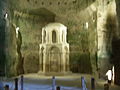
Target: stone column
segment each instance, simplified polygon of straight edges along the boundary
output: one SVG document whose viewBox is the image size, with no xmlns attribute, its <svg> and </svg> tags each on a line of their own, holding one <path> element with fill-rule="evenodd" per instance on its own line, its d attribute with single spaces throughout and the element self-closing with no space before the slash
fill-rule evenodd
<svg viewBox="0 0 120 90">
<path fill-rule="evenodd" d="M 42 28 L 42 44 L 43 42 L 44 38 L 43 40 L 44 36 L 43 32 L 44 28 Z"/>
<path fill-rule="evenodd" d="M 66 69 L 65 65 L 66 67 L 65 55 L 64 51 L 62 51 L 62 59 L 61 59 L 63 62 L 62 61 L 63 65 L 63 71 L 64 73 Z"/>
<path fill-rule="evenodd" d="M 42 63 L 41 65 L 41 59 L 42 55 L 41 54 L 41 49 L 39 52 L 39 63 L 40 67 L 39 65 L 40 71 L 42 71 L 41 67 Z"/>
<path fill-rule="evenodd" d="M 67 63 L 67 71 L 69 71 L 70 70 L 69 65 L 69 52 L 67 52 L 67 61 L 66 59 Z"/>
<path fill-rule="evenodd" d="M 43 52 L 43 72 L 46 72 L 46 52 L 47 51 Z"/>
<path fill-rule="evenodd" d="M 65 29 L 65 43 L 66 43 L 67 31 Z"/>
<path fill-rule="evenodd" d="M 62 30 L 61 30 L 59 35 L 60 39 L 60 43 L 62 43 Z"/>
</svg>

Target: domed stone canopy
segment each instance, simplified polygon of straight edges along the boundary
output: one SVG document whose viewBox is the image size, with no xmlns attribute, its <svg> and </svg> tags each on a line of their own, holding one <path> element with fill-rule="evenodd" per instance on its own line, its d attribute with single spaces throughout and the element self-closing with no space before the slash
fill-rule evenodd
<svg viewBox="0 0 120 90">
<path fill-rule="evenodd" d="M 47 24 L 44 28 L 46 30 L 54 30 L 52 29 L 59 30 L 67 30 L 67 27 L 64 25 L 60 23 L 49 23 L 51 24 Z"/>
<path fill-rule="evenodd" d="M 41 72 L 47 75 L 62 75 L 66 73 L 67 72 L 69 72 L 69 45 L 66 40 L 67 31 L 67 27 L 62 24 L 58 23 L 51 23 L 42 28 L 42 43 L 40 45 L 39 55 L 40 59 L 39 58 L 40 62 L 40 68 L 39 73 L 41 73 Z"/>
<path fill-rule="evenodd" d="M 48 24 L 44 27 L 42 29 L 42 43 L 66 43 L 67 27 L 66 26 L 60 23 L 51 23 L 49 24 Z"/>
</svg>

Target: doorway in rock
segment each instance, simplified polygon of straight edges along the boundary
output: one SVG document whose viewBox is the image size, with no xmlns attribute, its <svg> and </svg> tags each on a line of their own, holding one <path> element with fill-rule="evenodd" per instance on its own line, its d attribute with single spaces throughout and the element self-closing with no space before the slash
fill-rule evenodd
<svg viewBox="0 0 120 90">
<path fill-rule="evenodd" d="M 111 63 L 114 65 L 115 69 L 115 73 L 114 71 L 115 75 L 115 82 L 114 80 L 115 84 L 120 85 L 120 39 L 117 40 L 113 40 L 112 43 L 112 47 L 113 53 L 112 51 L 112 56 L 111 61 L 112 59 Z"/>
<path fill-rule="evenodd" d="M 5 49 L 4 51 L 5 47 L 5 23 L 4 25 L 0 25 L 0 76 L 4 76 L 5 74 L 5 70 L 6 72 L 5 67 Z"/>
</svg>

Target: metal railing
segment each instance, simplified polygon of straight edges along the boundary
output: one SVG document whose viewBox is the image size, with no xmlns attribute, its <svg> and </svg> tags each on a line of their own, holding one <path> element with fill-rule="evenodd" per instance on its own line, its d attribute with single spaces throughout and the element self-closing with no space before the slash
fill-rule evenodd
<svg viewBox="0 0 120 90">
<path fill-rule="evenodd" d="M 58 86 L 56 84 L 56 79 L 54 75 L 52 78 L 52 85 L 51 86 L 49 85 L 40 85 L 42 86 L 38 85 L 40 87 L 35 87 L 34 85 L 33 89 L 31 88 L 31 90 L 84 90 L 88 90 L 87 86 L 86 85 L 86 81 L 84 77 L 81 77 L 81 88 L 73 87 Z M 5 89 L 3 90 L 30 90 L 30 88 L 27 88 L 26 85 L 28 84 L 24 83 L 24 78 L 25 77 L 21 76 L 17 78 L 14 78 L 14 82 L 12 82 L 10 86 L 10 84 L 5 84 L 4 87 Z M 91 78 L 91 89 L 90 90 L 97 90 L 95 86 L 95 79 L 93 78 Z M 108 84 L 104 84 L 104 90 L 109 90 L 109 85 Z"/>
</svg>

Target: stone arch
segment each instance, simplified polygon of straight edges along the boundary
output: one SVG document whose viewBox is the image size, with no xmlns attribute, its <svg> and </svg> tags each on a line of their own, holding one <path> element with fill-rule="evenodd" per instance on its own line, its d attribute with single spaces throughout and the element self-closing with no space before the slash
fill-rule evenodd
<svg viewBox="0 0 120 90">
<path fill-rule="evenodd" d="M 55 30 L 53 30 L 52 33 L 52 42 L 55 43 L 57 42 L 57 34 Z"/>
<path fill-rule="evenodd" d="M 50 67 L 49 71 L 52 72 L 60 72 L 60 49 L 58 47 L 54 46 L 50 48 L 49 53 L 49 57 Z"/>
</svg>

